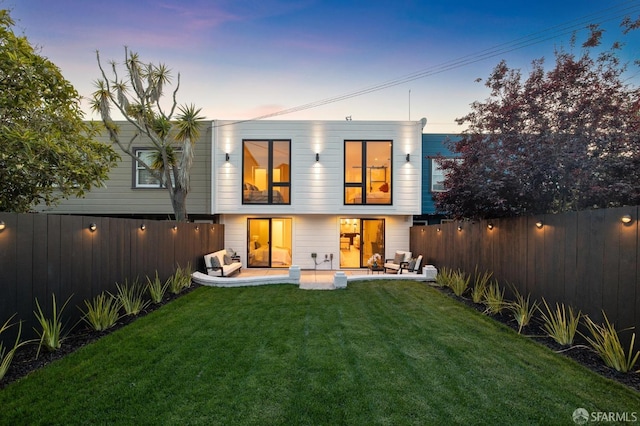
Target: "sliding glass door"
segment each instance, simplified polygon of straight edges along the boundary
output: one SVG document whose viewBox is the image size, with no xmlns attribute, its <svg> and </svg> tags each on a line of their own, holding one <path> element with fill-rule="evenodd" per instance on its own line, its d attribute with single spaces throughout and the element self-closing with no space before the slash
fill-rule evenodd
<svg viewBox="0 0 640 426">
<path fill-rule="evenodd" d="M 249 218 L 247 222 L 247 266 L 267 268 L 272 267 L 287 267 L 291 266 L 292 231 L 292 220 L 289 218 Z"/>
<path fill-rule="evenodd" d="M 384 246 L 385 224 L 384 219 L 346 218 L 340 218 L 340 268 L 361 268 L 366 267 L 369 259 L 374 253 L 378 253 L 384 259 Z"/>
</svg>

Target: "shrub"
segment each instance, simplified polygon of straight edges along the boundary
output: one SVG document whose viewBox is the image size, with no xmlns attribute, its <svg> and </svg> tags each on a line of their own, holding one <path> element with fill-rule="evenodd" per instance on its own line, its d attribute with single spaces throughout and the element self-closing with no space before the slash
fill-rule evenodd
<svg viewBox="0 0 640 426">
<path fill-rule="evenodd" d="M 452 290 L 456 296 L 460 297 L 467 291 L 470 281 L 470 276 L 460 270 L 456 270 L 458 271 L 453 272 L 449 284 L 449 286 Z"/>
<path fill-rule="evenodd" d="M 595 323 L 591 318 L 585 315 L 585 324 L 592 337 L 587 336 L 581 333 L 607 366 L 621 372 L 628 372 L 634 367 L 640 355 L 640 350 L 633 355 L 635 339 L 635 333 L 633 333 L 628 353 L 626 355 L 614 326 L 609 321 L 603 310 L 605 323 L 600 325 Z"/>
<path fill-rule="evenodd" d="M 149 293 L 152 302 L 157 304 L 161 302 L 169 286 L 170 282 L 168 280 L 163 284 L 159 278 L 156 270 L 155 279 L 152 280 L 151 278 L 147 277 L 147 289 Z"/>
<path fill-rule="evenodd" d="M 581 315 L 580 311 L 576 314 L 570 306 L 567 311 L 564 304 L 560 305 L 556 302 L 556 310 L 552 312 L 544 297 L 543 302 L 546 308 L 546 312 L 542 311 L 543 327 L 548 336 L 555 340 L 558 343 L 562 345 L 572 345 Z"/>
<path fill-rule="evenodd" d="M 515 294 L 515 300 L 507 304 L 507 307 L 512 313 L 518 325 L 518 333 L 521 333 L 522 329 L 529 324 L 539 307 L 538 301 L 530 302 L 530 294 L 526 298 L 520 294 L 518 290 L 514 287 L 513 290 Z"/>
<path fill-rule="evenodd" d="M 482 303 L 484 298 L 487 287 L 492 274 L 491 272 L 485 271 L 483 275 L 479 275 L 477 265 L 476 267 L 474 285 L 471 291 L 471 297 L 474 303 Z"/>
<path fill-rule="evenodd" d="M 102 293 L 91 301 L 84 300 L 88 312 L 80 311 L 84 314 L 82 319 L 89 324 L 94 331 L 102 331 L 111 327 L 117 322 L 120 317 L 119 311 L 122 305 L 117 298 L 110 294 Z"/>
<path fill-rule="evenodd" d="M 40 326 L 40 330 L 34 328 L 34 329 L 40 338 L 38 350 L 35 358 L 37 358 L 43 345 L 50 351 L 54 351 L 60 348 L 62 343 L 66 337 L 66 334 L 63 334 L 64 327 L 61 320 L 61 316 L 64 309 L 71 299 L 71 295 L 58 311 L 55 294 L 52 294 L 52 298 L 53 302 L 52 307 L 52 315 L 51 319 L 46 318 L 36 298 L 35 303 L 36 301 L 37 312 L 33 311 Z"/>
<path fill-rule="evenodd" d="M 17 335 L 16 340 L 12 348 L 7 351 L 8 348 L 5 348 L 2 342 L 0 340 L 0 380 L 2 380 L 7 372 L 12 361 L 15 353 L 17 349 L 28 342 L 20 342 L 20 339 L 22 327 L 22 323 L 19 321 L 19 327 Z M 9 324 L 15 315 L 12 315 L 0 328 L 0 335 L 11 327 L 16 324 Z"/>
<path fill-rule="evenodd" d="M 486 290 L 484 294 L 484 303 L 486 307 L 485 313 L 496 314 L 501 313 L 505 306 L 504 297 L 504 289 L 501 289 L 497 280 L 493 280 L 487 285 Z"/>
<path fill-rule="evenodd" d="M 125 278 L 125 282 L 122 286 L 116 283 L 117 293 L 117 299 L 127 315 L 137 315 L 149 304 L 149 300 L 145 301 L 144 298 L 145 288 L 140 285 L 137 278 L 130 286 Z"/>
</svg>

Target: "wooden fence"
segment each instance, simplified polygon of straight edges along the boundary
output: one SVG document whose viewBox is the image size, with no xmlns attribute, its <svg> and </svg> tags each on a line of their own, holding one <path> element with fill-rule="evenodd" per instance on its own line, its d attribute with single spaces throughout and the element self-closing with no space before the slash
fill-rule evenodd
<svg viewBox="0 0 640 426">
<path fill-rule="evenodd" d="M 224 248 L 224 226 L 217 224 L 195 223 L 182 223 L 133 219 L 35 214 L 0 213 L 0 227 L 4 222 L 4 229 L 0 230 L 0 325 L 15 313 L 14 321 L 23 320 L 23 337 L 33 337 L 35 302 L 36 298 L 46 314 L 51 312 L 53 293 L 59 307 L 71 296 L 70 302 L 63 314 L 73 325 L 82 316 L 78 307 L 86 309 L 83 301 L 91 299 L 104 291 L 115 292 L 115 284 L 138 279 L 145 283 L 147 276 L 154 277 L 157 270 L 160 279 L 164 280 L 174 273 L 177 264 L 184 268 L 189 264 L 195 269 L 203 270 L 202 255 Z M 12 332 L 0 336 L 3 341 L 10 342 Z M 91 224 L 95 224 L 95 230 L 89 230 Z"/>
<path fill-rule="evenodd" d="M 529 294 L 540 301 L 544 297 L 550 304 L 565 303 L 588 314 L 593 320 L 602 321 L 602 309 L 619 330 L 633 326 L 640 335 L 640 228 L 638 221 L 640 206 L 629 207 L 593 210 L 554 215 L 546 215 L 472 222 L 468 221 L 444 223 L 440 225 L 418 226 L 412 228 L 410 246 L 413 253 L 423 254 L 427 262 L 441 268 L 461 269 L 473 275 L 477 266 L 480 272 L 489 271 L 502 284 L 511 283 L 524 295 Z M 624 224 L 621 218 L 628 214 L 632 220 Z"/>
</svg>

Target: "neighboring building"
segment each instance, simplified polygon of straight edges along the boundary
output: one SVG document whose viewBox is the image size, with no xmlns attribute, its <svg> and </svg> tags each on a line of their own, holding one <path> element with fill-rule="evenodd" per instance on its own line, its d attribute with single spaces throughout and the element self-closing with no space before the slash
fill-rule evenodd
<svg viewBox="0 0 640 426">
<path fill-rule="evenodd" d="M 66 214 L 98 215 L 116 217 L 138 217 L 152 219 L 167 219 L 173 217 L 173 210 L 168 191 L 164 188 L 130 157 L 113 144 L 113 148 L 121 157 L 116 167 L 111 170 L 104 187 L 96 188 L 86 194 L 85 198 L 72 198 L 62 201 L 58 206 L 50 207 L 42 206 L 40 210 L 47 213 Z M 187 200 L 187 206 L 190 219 L 212 221 L 211 202 L 211 121 L 203 123 L 200 137 L 194 147 L 194 159 L 190 174 L 191 187 Z M 144 156 L 151 152 L 151 142 L 145 138 L 135 139 L 133 146 L 139 156 Z M 120 135 L 123 141 L 129 141 L 134 135 L 134 127 L 126 121 L 119 121 Z M 99 140 L 107 144 L 111 144 L 108 135 L 104 134 Z"/>
<path fill-rule="evenodd" d="M 422 122 L 296 121 L 252 121 L 244 122 L 214 121 L 213 126 L 213 202 L 211 210 L 219 215 L 219 221 L 224 224 L 226 245 L 241 254 L 246 267 L 286 267 L 294 263 L 304 269 L 362 268 L 375 252 L 387 258 L 397 250 L 408 249 L 410 228 L 413 216 L 420 213 Z"/>
<path fill-rule="evenodd" d="M 413 218 L 416 224 L 436 224 L 448 218 L 444 213 L 437 212 L 434 199 L 434 194 L 443 191 L 444 172 L 435 161 L 435 157 L 440 155 L 451 158 L 455 156 L 447 147 L 447 142 L 451 141 L 456 142 L 462 138 L 458 135 L 448 134 L 422 134 L 422 182 L 421 205 L 421 214 Z"/>
</svg>

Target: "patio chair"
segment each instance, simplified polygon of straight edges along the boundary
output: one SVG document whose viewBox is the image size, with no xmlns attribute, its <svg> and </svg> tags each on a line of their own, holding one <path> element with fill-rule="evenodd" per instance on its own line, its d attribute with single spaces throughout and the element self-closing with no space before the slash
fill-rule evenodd
<svg viewBox="0 0 640 426">
<path fill-rule="evenodd" d="M 403 269 L 404 270 L 410 273 L 421 273 L 421 272 L 420 268 L 423 257 L 424 256 L 420 255 L 415 259 L 413 259 L 407 264 L 403 263 L 400 268 L 398 274 L 402 274 Z"/>
</svg>

